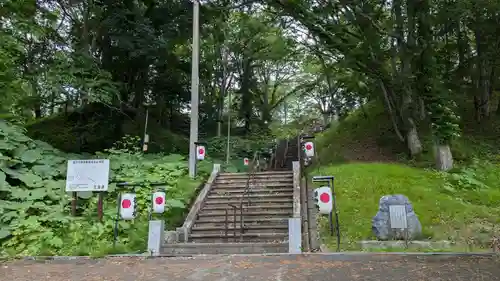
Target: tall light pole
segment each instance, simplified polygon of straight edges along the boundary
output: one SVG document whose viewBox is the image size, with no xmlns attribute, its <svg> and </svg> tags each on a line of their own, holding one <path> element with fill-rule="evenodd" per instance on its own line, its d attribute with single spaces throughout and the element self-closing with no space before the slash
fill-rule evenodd
<svg viewBox="0 0 500 281">
<path fill-rule="evenodd" d="M 226 161 L 226 165 L 228 165 L 229 164 L 231 148 L 230 142 L 231 130 L 231 107 L 232 103 L 231 96 L 231 91 L 229 91 L 228 94 L 228 108 L 227 115 L 228 113 L 227 120 L 227 142 Z"/>
<path fill-rule="evenodd" d="M 196 147 L 195 142 L 198 141 L 199 105 L 199 0 L 193 0 L 193 29 L 192 56 L 191 90 L 191 99 L 190 130 L 189 153 L 189 176 L 193 179 L 196 175 Z"/>
</svg>

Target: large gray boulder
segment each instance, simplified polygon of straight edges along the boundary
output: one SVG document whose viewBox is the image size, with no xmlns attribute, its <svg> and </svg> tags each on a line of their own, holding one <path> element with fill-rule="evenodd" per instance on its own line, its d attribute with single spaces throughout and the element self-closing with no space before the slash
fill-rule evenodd
<svg viewBox="0 0 500 281">
<path fill-rule="evenodd" d="M 387 196 L 382 196 L 379 202 L 379 210 L 372 220 L 372 230 L 373 232 L 379 240 L 398 240 L 405 239 L 405 232 L 395 229 L 391 229 L 390 220 L 389 206 L 394 205 L 406 205 L 406 210 L 408 230 L 407 234 L 409 239 L 415 239 L 422 235 L 422 227 L 417 215 L 416 214 L 411 203 L 407 197 L 403 195 L 385 195 Z"/>
</svg>

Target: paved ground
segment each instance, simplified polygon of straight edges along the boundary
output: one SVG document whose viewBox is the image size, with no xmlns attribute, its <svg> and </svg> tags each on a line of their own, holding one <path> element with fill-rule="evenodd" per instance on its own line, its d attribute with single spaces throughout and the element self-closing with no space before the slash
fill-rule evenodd
<svg viewBox="0 0 500 281">
<path fill-rule="evenodd" d="M 0 280 L 19 281 L 23 280 L 38 281 L 50 280 L 55 281 L 69 280 L 74 281 L 116 281 L 182 281 L 242 281 L 246 280 L 259 281 L 316 281 L 335 280 L 342 281 L 353 280 L 402 281 L 475 280 L 487 281 L 500 280 L 500 261 L 494 257 L 405 256 L 385 255 L 353 255 L 347 256 L 316 254 L 309 255 L 259 256 L 219 256 L 191 258 L 157 258 L 153 259 L 131 258 L 113 258 L 97 260 L 49 261 L 19 261 L 0 264 Z"/>
</svg>

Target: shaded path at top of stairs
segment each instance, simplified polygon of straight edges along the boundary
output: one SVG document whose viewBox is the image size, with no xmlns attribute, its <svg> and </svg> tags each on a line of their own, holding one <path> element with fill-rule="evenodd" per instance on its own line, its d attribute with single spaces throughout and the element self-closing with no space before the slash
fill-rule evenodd
<svg viewBox="0 0 500 281">
<path fill-rule="evenodd" d="M 298 148 L 298 143 L 297 137 L 286 140 L 280 140 L 280 141 L 276 150 L 276 159 L 275 157 L 276 165 L 276 170 L 293 170 L 293 161 L 299 161 Z"/>
</svg>

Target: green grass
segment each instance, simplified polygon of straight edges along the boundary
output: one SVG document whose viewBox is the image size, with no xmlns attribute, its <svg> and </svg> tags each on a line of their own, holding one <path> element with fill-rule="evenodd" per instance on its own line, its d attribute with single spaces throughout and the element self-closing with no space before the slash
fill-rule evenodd
<svg viewBox="0 0 500 281">
<path fill-rule="evenodd" d="M 371 219 L 376 214 L 380 196 L 392 194 L 402 194 L 407 196 L 413 204 L 423 226 L 423 239 L 440 240 L 450 240 L 457 243 L 449 251 L 470 251 L 488 247 L 491 236 L 500 234 L 500 228 L 495 226 L 500 222 L 500 155 L 500 146 L 496 143 L 500 137 L 500 121 L 494 119 L 485 126 L 478 126 L 467 116 L 463 116 L 463 136 L 453 142 L 451 146 L 455 161 L 455 168 L 447 174 L 432 170 L 434 164 L 432 144 L 432 138 L 424 125 L 420 126 L 420 136 L 425 151 L 416 159 L 408 159 L 405 152 L 405 146 L 396 137 L 389 118 L 380 104 L 371 103 L 365 106 L 366 116 L 359 110 L 352 113 L 345 119 L 332 125 L 330 129 L 316 137 L 318 152 L 315 167 L 310 168 L 310 174 L 334 175 L 336 179 L 336 187 L 342 232 L 342 249 L 347 250 L 359 250 L 358 241 L 366 239 L 374 239 L 371 230 Z M 335 239 L 330 237 L 326 219 L 322 219 L 320 230 L 325 243 L 330 249 L 335 249 Z M 360 160 L 352 158 L 359 155 L 367 156 Z"/>
<path fill-rule="evenodd" d="M 494 225 L 500 223 L 500 208 L 475 204 L 464 201 L 469 195 L 465 193 L 450 194 L 444 188 L 446 181 L 439 173 L 397 164 L 371 163 L 353 163 L 334 166 L 322 167 L 318 172 L 322 175 L 334 175 L 336 179 L 336 189 L 343 245 L 343 250 L 352 250 L 358 247 L 357 242 L 366 239 L 373 239 L 371 231 L 371 219 L 376 214 L 380 197 L 389 194 L 404 194 L 410 199 L 423 226 L 423 239 L 442 240 L 450 240 L 462 245 L 469 244 L 476 247 L 484 247 L 489 243 L 490 235 L 494 230 Z M 322 220 L 321 235 L 324 239 L 325 244 L 331 249 L 335 248 L 335 239 L 328 236 L 328 226 L 326 220 Z M 500 198 L 500 193 L 498 189 L 489 189 L 478 193 L 479 197 L 493 197 Z M 474 240 L 472 244 L 467 241 Z"/>
</svg>

